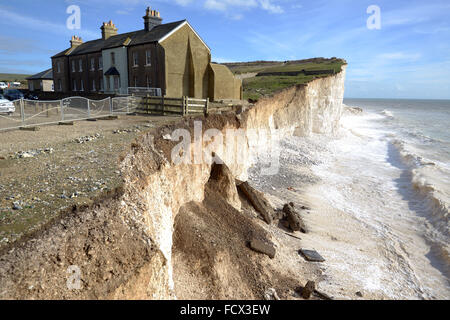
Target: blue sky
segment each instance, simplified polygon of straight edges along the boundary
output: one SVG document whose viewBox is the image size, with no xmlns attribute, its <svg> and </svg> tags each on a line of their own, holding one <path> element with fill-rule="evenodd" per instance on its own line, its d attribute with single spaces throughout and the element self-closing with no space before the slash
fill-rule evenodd
<svg viewBox="0 0 450 320">
<path fill-rule="evenodd" d="M 300 0 L 113 0 L 50 0 L 40 1 L 22 0 L 10 1 L 0 0 L 0 73 L 36 73 L 50 67 L 50 56 L 68 47 L 71 35 L 78 34 L 86 41 L 99 38 L 101 22 L 112 19 L 121 33 L 143 28 L 143 17 L 146 6 L 159 10 L 165 22 L 188 19 L 212 50 L 213 60 L 218 62 L 264 60 L 286 60 L 316 57 L 341 57 L 349 62 L 346 85 L 346 97 L 450 99 L 450 0 L 417 1 L 353 0 L 304 1 Z M 81 8 L 81 30 L 70 30 L 66 29 L 67 7 L 74 4 Z M 365 24 L 370 15 L 366 10 L 371 4 L 381 8 L 381 30 L 369 30 Z"/>
</svg>

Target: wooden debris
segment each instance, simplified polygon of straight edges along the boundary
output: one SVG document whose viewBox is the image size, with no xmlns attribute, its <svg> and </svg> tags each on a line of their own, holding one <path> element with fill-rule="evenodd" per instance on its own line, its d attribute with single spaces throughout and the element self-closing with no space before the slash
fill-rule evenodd
<svg viewBox="0 0 450 320">
<path fill-rule="evenodd" d="M 40 129 L 40 127 L 20 127 L 20 130 L 25 131 L 39 131 Z"/>
<path fill-rule="evenodd" d="M 317 290 L 314 290 L 314 295 L 324 300 L 333 300 L 333 298 L 326 294 Z"/>
<path fill-rule="evenodd" d="M 283 233 L 293 238 L 300 240 L 303 240 L 301 238 L 294 235 L 290 234 L 286 232 Z"/>
<path fill-rule="evenodd" d="M 99 120 L 117 120 L 120 118 L 117 116 L 109 116 L 105 117 L 99 118 Z"/>
</svg>

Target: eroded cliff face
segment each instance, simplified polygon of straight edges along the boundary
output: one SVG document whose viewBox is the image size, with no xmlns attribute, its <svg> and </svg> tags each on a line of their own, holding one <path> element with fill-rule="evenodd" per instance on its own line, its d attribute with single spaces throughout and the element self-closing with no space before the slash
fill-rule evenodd
<svg viewBox="0 0 450 320">
<path fill-rule="evenodd" d="M 289 88 L 272 97 L 261 100 L 256 106 L 237 115 L 233 113 L 194 118 L 186 118 L 175 124 L 152 130 L 141 136 L 121 160 L 123 186 L 112 197 L 93 207 L 67 214 L 33 239 L 19 245 L 0 257 L 0 298 L 45 299 L 109 299 L 113 298 L 154 299 L 175 299 L 173 277 L 172 255 L 174 222 L 181 208 L 190 203 L 204 201 L 206 187 L 211 175 L 211 162 L 195 161 L 195 156 L 200 151 L 206 159 L 214 152 L 225 162 L 234 177 L 246 181 L 247 171 L 256 159 L 256 153 L 270 142 L 296 130 L 306 135 L 312 133 L 332 133 L 337 129 L 342 111 L 345 74 L 345 68 L 340 74 L 315 80 L 307 85 Z M 192 163 L 175 164 L 172 158 L 172 151 L 180 142 L 165 138 L 178 129 L 185 129 L 192 136 L 204 136 L 189 145 Z M 68 266 L 77 266 L 81 273 L 81 288 L 71 290 L 67 288 Z M 216 140 L 208 138 L 208 133 L 221 133 L 224 138 L 220 148 L 214 148 Z M 229 137 L 230 132 L 238 134 L 240 141 Z"/>
</svg>

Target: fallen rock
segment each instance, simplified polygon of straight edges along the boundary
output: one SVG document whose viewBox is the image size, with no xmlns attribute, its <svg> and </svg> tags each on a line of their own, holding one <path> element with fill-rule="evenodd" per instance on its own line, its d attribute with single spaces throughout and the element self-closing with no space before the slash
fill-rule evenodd
<svg viewBox="0 0 450 320">
<path fill-rule="evenodd" d="M 286 215 L 287 220 L 289 225 L 289 228 L 293 231 L 300 231 L 303 233 L 307 233 L 307 230 L 298 212 L 296 211 L 295 210 L 293 202 L 288 204 L 285 204 L 284 208 L 283 206 L 283 211 Z"/>
<path fill-rule="evenodd" d="M 104 137 L 100 135 L 97 132 L 97 134 L 90 136 L 86 136 L 75 139 L 73 141 L 77 143 L 82 144 L 93 141 Z"/>
<path fill-rule="evenodd" d="M 324 262 L 325 260 L 317 251 L 313 250 L 300 249 L 299 252 L 307 261 L 314 262 Z"/>
<path fill-rule="evenodd" d="M 264 299 L 268 301 L 275 300 L 280 300 L 280 299 L 275 289 L 274 288 L 271 288 L 267 289 L 264 295 Z"/>
<path fill-rule="evenodd" d="M 272 259 L 275 257 L 276 251 L 274 244 L 269 242 L 263 241 L 259 239 L 253 239 L 250 243 L 250 248 L 255 251 L 264 254 L 268 256 Z"/>
<path fill-rule="evenodd" d="M 22 204 L 22 202 L 21 201 L 17 201 L 13 203 L 13 210 L 21 210 L 23 209 Z"/>
<path fill-rule="evenodd" d="M 301 293 L 302 297 L 305 299 L 309 299 L 314 292 L 315 290 L 315 282 L 313 281 L 308 281 L 306 285 L 302 288 Z"/>
<path fill-rule="evenodd" d="M 215 163 L 212 165 L 209 183 L 209 186 L 214 189 L 226 199 L 229 204 L 239 211 L 240 211 L 242 206 L 236 186 L 234 177 L 231 172 L 229 168 L 224 164 L 219 161 L 221 163 Z"/>
<path fill-rule="evenodd" d="M 270 203 L 264 195 L 263 193 L 257 190 L 250 186 L 248 182 L 241 182 L 237 181 L 238 188 L 246 197 L 255 209 L 255 210 L 261 214 L 264 219 L 265 223 L 271 224 L 273 219 L 274 210 Z"/>
</svg>

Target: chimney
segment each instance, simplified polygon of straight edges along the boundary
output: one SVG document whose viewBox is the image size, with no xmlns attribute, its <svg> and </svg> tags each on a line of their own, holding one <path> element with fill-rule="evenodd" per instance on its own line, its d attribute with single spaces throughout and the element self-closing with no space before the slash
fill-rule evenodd
<svg viewBox="0 0 450 320">
<path fill-rule="evenodd" d="M 70 42 L 71 46 L 71 48 L 73 48 L 77 47 L 82 44 L 83 44 L 83 42 L 82 38 L 81 38 L 77 36 L 72 36 L 72 38 Z"/>
<path fill-rule="evenodd" d="M 155 27 L 161 24 L 162 23 L 162 19 L 159 12 L 155 10 L 151 10 L 151 9 L 149 6 L 146 11 L 146 15 L 143 17 L 144 21 L 144 28 L 146 31 L 150 31 Z"/>
<path fill-rule="evenodd" d="M 110 22 L 104 22 L 101 28 L 102 32 L 102 39 L 105 40 L 106 40 L 112 36 L 114 36 L 118 34 L 117 32 L 118 30 L 111 20 Z"/>
</svg>

